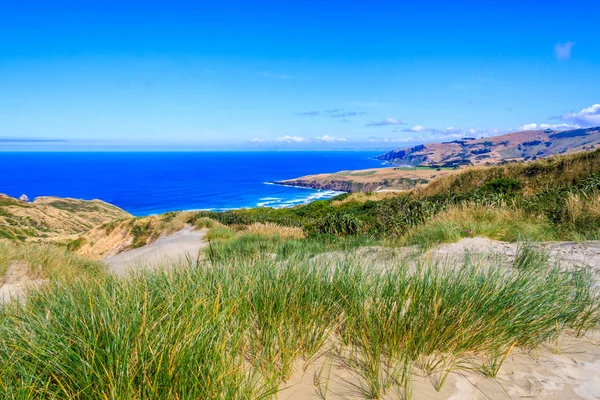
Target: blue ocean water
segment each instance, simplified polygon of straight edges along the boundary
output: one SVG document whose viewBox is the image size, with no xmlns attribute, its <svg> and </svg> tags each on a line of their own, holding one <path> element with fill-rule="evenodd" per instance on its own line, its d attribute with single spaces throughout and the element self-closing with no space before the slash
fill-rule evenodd
<svg viewBox="0 0 600 400">
<path fill-rule="evenodd" d="M 15 197 L 26 194 L 31 198 L 46 195 L 87 199 L 100 199 L 116 205 L 135 215 L 147 215 L 176 210 L 195 210 L 200 209 L 223 210 L 236 208 L 261 206 L 284 207 L 305 203 L 316 199 L 333 197 L 337 192 L 269 185 L 264 182 L 293 178 L 309 174 L 378 167 L 382 163 L 372 158 L 381 152 L 339 152 L 157 152 L 153 153 L 139 152 L 88 152 L 42 153 L 0 152 L 0 192 Z"/>
</svg>

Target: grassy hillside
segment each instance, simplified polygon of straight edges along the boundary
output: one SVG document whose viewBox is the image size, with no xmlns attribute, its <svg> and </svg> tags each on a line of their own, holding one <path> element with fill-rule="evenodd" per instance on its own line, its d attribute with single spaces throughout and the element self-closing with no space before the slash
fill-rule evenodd
<svg viewBox="0 0 600 400">
<path fill-rule="evenodd" d="M 130 217 L 130 214 L 117 207 L 99 200 L 88 201 L 64 198 L 46 197 L 39 197 L 29 204 L 8 196 L 0 194 L 0 238 L 25 242 L 66 242 L 99 225 L 121 218 Z"/>
<path fill-rule="evenodd" d="M 443 176 L 420 188 L 404 193 L 342 195 L 330 201 L 319 201 L 289 209 L 256 208 L 230 211 L 221 213 L 201 212 L 192 215 L 189 222 L 201 217 L 208 217 L 230 226 L 246 225 L 257 222 L 267 222 L 300 227 L 309 235 L 333 235 L 343 237 L 361 235 L 376 237 L 394 237 L 412 243 L 416 241 L 415 230 L 422 229 L 436 217 L 438 221 L 446 216 L 448 221 L 461 217 L 462 223 L 440 227 L 448 230 L 445 235 L 437 235 L 438 240 L 446 241 L 477 234 L 491 235 L 489 229 L 482 230 L 474 229 L 478 224 L 496 226 L 494 238 L 508 240 L 545 238 L 549 240 L 597 238 L 600 231 L 600 150 L 533 161 L 490 167 L 476 167 Z M 459 212 L 467 208 L 479 209 L 480 213 Z"/>
<path fill-rule="evenodd" d="M 413 165 L 450 167 L 455 166 L 495 164 L 507 161 L 518 161 L 542 158 L 554 155 L 583 151 L 597 148 L 600 144 L 600 127 L 595 128 L 579 129 L 561 131 L 544 130 L 515 132 L 503 135 L 478 139 L 468 138 L 449 142 L 425 144 L 408 148 L 395 150 L 377 157 L 378 159 L 401 165 Z"/>
</svg>

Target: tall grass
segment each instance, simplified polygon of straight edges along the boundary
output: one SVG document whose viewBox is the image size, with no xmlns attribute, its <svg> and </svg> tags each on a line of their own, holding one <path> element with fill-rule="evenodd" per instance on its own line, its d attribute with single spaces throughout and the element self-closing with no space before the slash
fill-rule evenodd
<svg viewBox="0 0 600 400">
<path fill-rule="evenodd" d="M 334 235 L 314 235 L 303 239 L 297 238 L 287 238 L 262 231 L 258 233 L 250 232 L 246 230 L 236 233 L 226 228 L 216 228 L 209 231 L 206 236 L 209 242 L 206 252 L 207 258 L 213 262 L 227 263 L 235 260 L 250 261 L 255 262 L 266 259 L 274 259 L 281 260 L 293 257 L 308 258 L 317 254 L 330 251 L 344 251 L 354 249 L 363 246 L 388 244 L 387 241 L 377 240 L 369 236 L 351 236 L 347 238 L 341 238 Z"/>
<path fill-rule="evenodd" d="M 34 279 L 52 279 L 69 280 L 79 278 L 87 278 L 101 276 L 104 272 L 104 267 L 100 263 L 77 256 L 64 249 L 51 245 L 24 244 L 0 240 L 0 283 L 8 267 L 11 262 L 23 262 L 27 264 L 29 278 Z"/>
<path fill-rule="evenodd" d="M 305 233 L 301 228 L 297 227 L 289 227 L 273 223 L 266 222 L 268 223 L 255 223 L 247 226 L 244 230 L 245 233 L 254 234 L 270 237 L 278 237 L 282 239 L 301 239 L 305 237 Z"/>
<path fill-rule="evenodd" d="M 270 397 L 293 375 L 298 361 L 309 363 L 324 354 L 357 373 L 366 397 L 379 398 L 392 388 L 410 396 L 411 376 L 415 368 L 435 378 L 440 388 L 449 371 L 472 366 L 473 360 L 483 360 L 474 366 L 483 374 L 493 376 L 512 348 L 534 348 L 566 332 L 580 333 L 598 324 L 599 302 L 589 273 L 583 270 L 566 270 L 543 263 L 534 266 L 541 258 L 524 257 L 519 267 L 481 264 L 473 258 L 458 266 L 426 264 L 417 258 L 380 270 L 361 265 L 358 259 L 336 264 L 316 262 L 298 253 L 285 262 L 269 259 L 234 258 L 208 266 L 181 266 L 170 272 L 149 272 L 122 279 L 111 277 L 88 283 L 76 282 L 67 286 L 56 282 L 30 295 L 25 305 L 13 303 L 0 309 L 0 393 L 5 398 L 159 398 L 246 399 Z"/>
<path fill-rule="evenodd" d="M 522 240 L 537 241 L 558 239 L 556 230 L 545 218 L 528 215 L 520 209 L 506 205 L 502 206 L 484 205 L 473 203 L 468 203 L 450 207 L 424 223 L 408 230 L 403 239 L 406 244 L 427 246 L 439 243 L 454 242 L 466 237 L 482 236 L 493 239 L 513 242 Z"/>
</svg>

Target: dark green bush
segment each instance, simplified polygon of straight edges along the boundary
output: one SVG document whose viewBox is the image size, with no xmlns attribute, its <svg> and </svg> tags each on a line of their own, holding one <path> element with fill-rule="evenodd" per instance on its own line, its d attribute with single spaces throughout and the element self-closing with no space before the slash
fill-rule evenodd
<svg viewBox="0 0 600 400">
<path fill-rule="evenodd" d="M 481 191 L 485 193 L 512 194 L 519 192 L 523 189 L 523 185 L 518 179 L 502 177 L 486 181 L 481 187 Z"/>
<path fill-rule="evenodd" d="M 345 237 L 346 236 L 356 235 L 360 234 L 364 222 L 355 216 L 348 213 L 333 213 L 327 215 L 324 219 L 317 223 L 316 227 L 316 231 L 322 234 L 327 234 Z"/>
</svg>

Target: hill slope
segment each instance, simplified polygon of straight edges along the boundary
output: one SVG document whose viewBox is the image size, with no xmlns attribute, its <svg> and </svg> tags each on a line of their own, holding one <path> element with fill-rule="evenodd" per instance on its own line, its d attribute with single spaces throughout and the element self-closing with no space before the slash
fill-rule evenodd
<svg viewBox="0 0 600 400">
<path fill-rule="evenodd" d="M 0 193 L 0 238 L 7 238 L 11 240 L 28 241 L 50 241 L 54 242 L 71 239 L 99 225 L 122 218 L 132 217 L 129 213 L 117 207 L 99 200 L 93 200 L 89 201 L 66 198 L 48 197 L 39 197 L 30 203 L 24 202 Z"/>
<path fill-rule="evenodd" d="M 465 139 L 449 142 L 425 144 L 409 148 L 395 150 L 376 157 L 377 159 L 399 165 L 413 165 L 450 167 L 466 165 L 478 165 L 495 164 L 507 161 L 518 161 L 546 157 L 557 154 L 572 153 L 585 150 L 593 149 L 600 146 L 600 127 L 562 131 L 545 130 L 516 132 L 498 136 L 476 139 Z"/>
<path fill-rule="evenodd" d="M 435 168 L 423 167 L 390 167 L 351 171 L 342 171 L 335 173 L 310 175 L 292 179 L 274 182 L 282 185 L 349 192 L 390 191 L 398 191 L 410 189 L 420 184 L 424 184 L 439 176 L 443 175 L 451 171 L 449 169 L 439 170 Z"/>
</svg>

